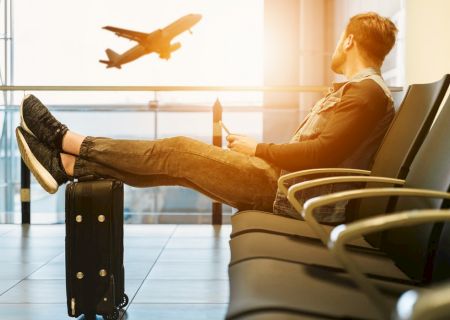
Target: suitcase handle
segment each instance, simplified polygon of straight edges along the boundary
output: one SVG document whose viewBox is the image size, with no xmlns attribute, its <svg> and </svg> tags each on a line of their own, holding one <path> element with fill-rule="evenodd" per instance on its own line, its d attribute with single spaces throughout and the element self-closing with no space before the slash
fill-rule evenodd
<svg viewBox="0 0 450 320">
<path fill-rule="evenodd" d="M 77 178 L 78 182 L 90 181 L 95 180 L 99 180 L 103 179 L 98 176 L 94 175 L 89 175 L 80 177 Z"/>
</svg>

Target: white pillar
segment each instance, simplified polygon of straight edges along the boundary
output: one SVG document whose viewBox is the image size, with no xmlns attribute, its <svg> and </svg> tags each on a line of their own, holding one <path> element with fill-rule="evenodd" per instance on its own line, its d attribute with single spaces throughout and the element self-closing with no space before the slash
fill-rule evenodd
<svg viewBox="0 0 450 320">
<path fill-rule="evenodd" d="M 299 6 L 300 0 L 265 0 L 264 5 L 264 86 L 294 86 L 299 84 Z M 290 93 L 264 93 L 263 139 L 266 142 L 274 142 L 278 143 L 285 142 L 289 139 L 295 129 L 297 124 L 298 104 L 298 95 Z"/>
<path fill-rule="evenodd" d="M 329 84 L 332 78 L 332 74 L 329 67 L 332 49 L 329 44 L 333 36 L 333 27 L 334 4 L 332 0 L 265 0 L 264 43 L 264 84 L 268 86 L 290 86 L 301 85 L 310 86 Z M 287 93 L 269 93 L 264 95 L 264 105 L 266 109 L 264 113 L 264 140 L 268 142 L 287 142 L 312 106 L 324 94 L 312 93 L 291 94 Z"/>
</svg>

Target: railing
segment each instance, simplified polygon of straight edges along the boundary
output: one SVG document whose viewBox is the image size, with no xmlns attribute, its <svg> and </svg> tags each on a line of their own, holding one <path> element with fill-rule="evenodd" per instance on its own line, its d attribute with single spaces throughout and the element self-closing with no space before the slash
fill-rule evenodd
<svg viewBox="0 0 450 320">
<path fill-rule="evenodd" d="M 64 91 L 69 92 L 73 91 L 94 92 L 154 92 L 154 99 L 146 106 L 141 105 L 113 106 L 109 105 L 105 106 L 98 105 L 91 107 L 80 108 L 80 105 L 75 105 L 53 106 L 53 109 L 68 111 L 108 111 L 113 109 L 115 111 L 132 111 L 155 112 L 155 115 L 160 111 L 169 112 L 213 112 L 213 144 L 220 147 L 222 143 L 222 131 L 218 123 L 222 118 L 222 111 L 245 112 L 260 112 L 270 110 L 270 108 L 253 107 L 245 106 L 222 107 L 218 101 L 212 106 L 198 106 L 178 104 L 160 104 L 157 99 L 157 92 L 250 92 L 279 93 L 324 93 L 328 91 L 328 86 L 267 86 L 263 87 L 251 86 L 139 86 L 0 86 L 6 101 L 7 93 L 14 91 L 32 92 L 37 91 Z M 21 165 L 21 201 L 22 223 L 30 223 L 30 173 L 22 160 Z M 213 224 L 222 224 L 222 209 L 221 204 L 213 202 L 212 219 Z M 391 92 L 398 92 L 402 91 L 402 87 L 391 87 Z M 157 134 L 157 117 L 154 117 L 155 138 Z M 5 106 L 12 106 L 5 101 Z"/>
<path fill-rule="evenodd" d="M 5 91 L 86 91 L 123 91 L 130 92 L 134 91 L 161 92 L 180 92 L 185 91 L 196 92 L 200 91 L 219 92 L 325 92 L 329 87 L 325 86 L 0 86 L 0 90 Z M 391 89 L 393 92 L 402 90 L 402 87 L 392 87 Z"/>
</svg>

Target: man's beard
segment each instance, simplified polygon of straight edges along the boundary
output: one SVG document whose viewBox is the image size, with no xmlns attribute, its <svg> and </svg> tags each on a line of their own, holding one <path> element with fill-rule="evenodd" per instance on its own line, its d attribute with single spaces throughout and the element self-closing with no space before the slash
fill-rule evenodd
<svg viewBox="0 0 450 320">
<path fill-rule="evenodd" d="M 334 72 L 338 74 L 343 74 L 343 68 L 342 68 L 346 60 L 346 56 L 343 52 L 339 50 L 336 54 L 333 55 L 331 63 L 331 68 L 333 71 Z"/>
</svg>

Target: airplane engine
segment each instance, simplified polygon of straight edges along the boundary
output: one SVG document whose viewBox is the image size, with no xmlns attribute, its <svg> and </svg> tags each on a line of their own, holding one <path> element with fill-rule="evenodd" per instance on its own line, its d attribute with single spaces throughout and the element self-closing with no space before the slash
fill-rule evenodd
<svg viewBox="0 0 450 320">
<path fill-rule="evenodd" d="M 162 59 L 170 60 L 168 59 L 170 59 L 171 55 L 169 51 L 164 51 L 160 53 L 159 56 Z"/>
<path fill-rule="evenodd" d="M 171 55 L 171 53 L 181 48 L 181 43 L 177 42 L 178 43 L 171 44 L 168 49 L 161 52 L 160 53 L 159 57 L 162 59 L 166 59 L 166 60 L 170 59 Z"/>
</svg>

